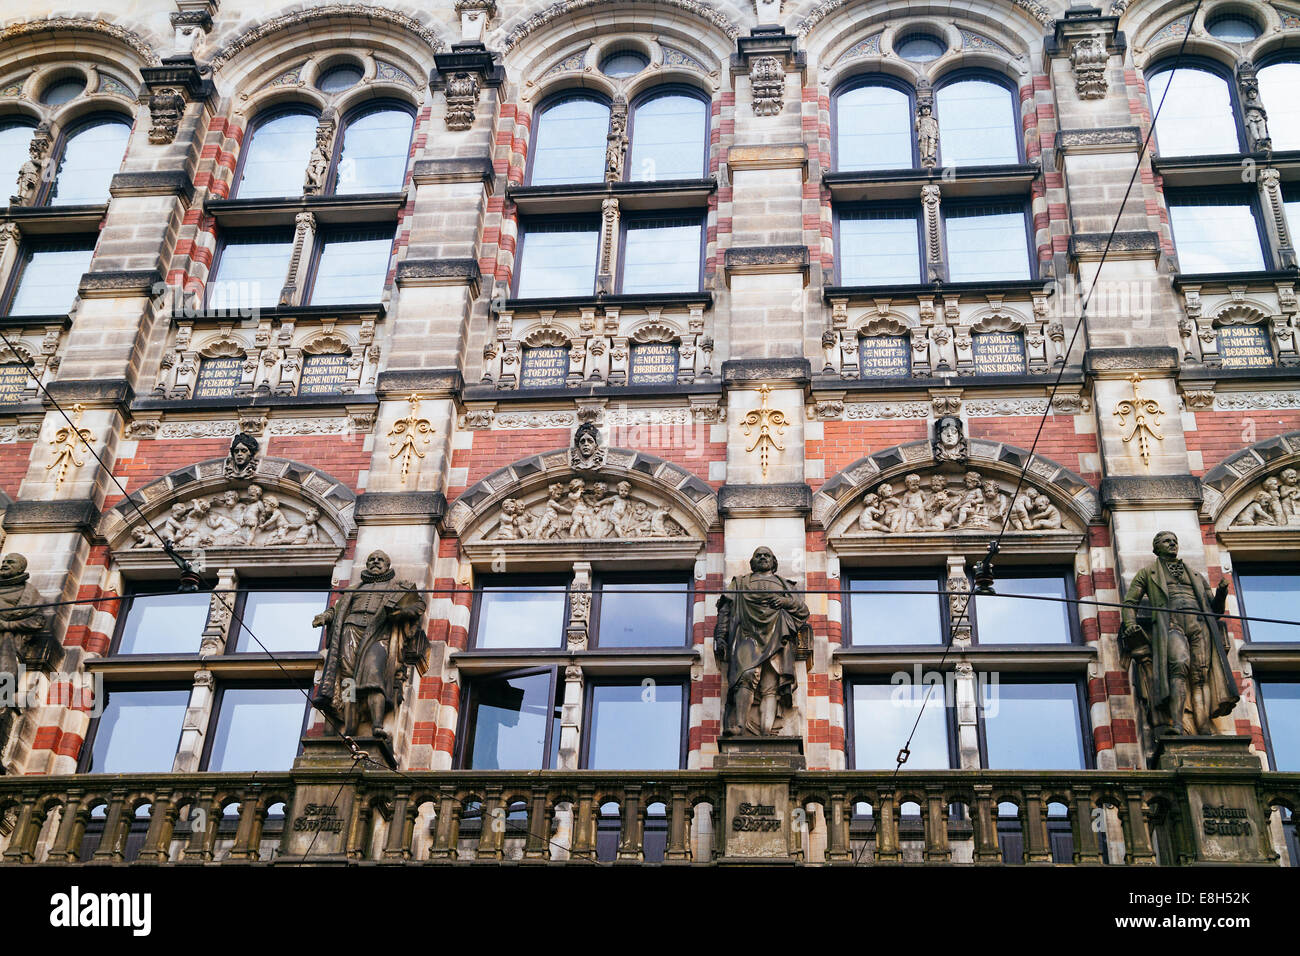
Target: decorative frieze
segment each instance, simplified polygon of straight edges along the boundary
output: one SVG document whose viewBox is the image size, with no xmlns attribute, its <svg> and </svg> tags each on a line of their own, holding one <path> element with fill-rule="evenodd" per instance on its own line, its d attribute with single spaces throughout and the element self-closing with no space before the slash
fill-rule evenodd
<svg viewBox="0 0 1300 956">
<path fill-rule="evenodd" d="M 975 470 L 969 470 L 958 478 L 945 472 L 934 471 L 924 481 L 920 473 L 906 474 L 900 487 L 893 482 L 883 482 L 863 495 L 855 522 L 845 533 L 897 535 L 949 532 L 985 532 L 999 529 L 1005 521 L 1011 531 L 1061 531 L 1065 526 L 1061 512 L 1046 494 L 1028 485 L 1016 494 L 1013 486 L 1007 487 Z"/>
<path fill-rule="evenodd" d="M 491 537 L 498 540 L 599 539 L 623 539 L 680 537 L 686 533 L 680 521 L 674 518 L 667 504 L 634 497 L 631 482 L 621 480 L 612 490 L 605 481 L 590 481 L 574 477 L 566 483 L 558 482 L 549 485 L 544 500 L 534 503 L 515 498 L 504 499 Z"/>
</svg>

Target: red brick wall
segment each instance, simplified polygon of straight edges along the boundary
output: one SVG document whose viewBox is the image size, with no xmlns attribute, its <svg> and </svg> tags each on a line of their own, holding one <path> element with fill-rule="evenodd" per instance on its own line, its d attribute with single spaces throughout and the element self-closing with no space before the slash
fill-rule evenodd
<svg viewBox="0 0 1300 956">
<path fill-rule="evenodd" d="M 19 495 L 19 488 L 27 473 L 32 450 L 33 442 L 20 442 L 0 447 L 0 489 L 17 501 Z"/>
<path fill-rule="evenodd" d="M 1300 410 L 1208 411 L 1195 413 L 1196 430 L 1184 432 L 1188 450 L 1202 452 L 1203 468 L 1192 473 L 1200 474 L 1211 469 L 1228 457 L 1252 444 L 1283 433 L 1300 429 Z"/>
<path fill-rule="evenodd" d="M 1079 474 L 1095 486 L 1100 476 L 1086 470 L 1080 460 L 1080 454 L 1095 454 L 1098 448 L 1095 434 L 1075 432 L 1073 417 L 1049 415 L 1035 447 L 1035 453 L 1052 460 Z M 1033 445 L 1039 422 L 1039 418 L 1023 416 L 1003 416 L 970 420 L 969 425 L 969 437 L 998 441 L 1026 449 Z"/>
<path fill-rule="evenodd" d="M 825 460 L 825 475 L 827 480 L 858 459 L 898 444 L 927 438 L 927 422 L 920 420 L 888 420 L 867 422 L 849 421 L 828 421 L 824 423 L 824 438 L 819 441 L 806 441 L 806 458 L 814 460 L 820 458 Z"/>
</svg>

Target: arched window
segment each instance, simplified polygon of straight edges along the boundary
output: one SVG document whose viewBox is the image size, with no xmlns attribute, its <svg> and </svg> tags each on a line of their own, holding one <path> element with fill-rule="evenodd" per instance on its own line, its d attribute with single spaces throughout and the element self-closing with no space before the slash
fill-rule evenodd
<svg viewBox="0 0 1300 956">
<path fill-rule="evenodd" d="M 872 78 L 841 89 L 835 99 L 834 119 L 836 168 L 841 171 L 856 171 L 912 168 L 916 163 L 912 96 L 902 87 L 879 78 Z"/>
<path fill-rule="evenodd" d="M 936 108 L 940 131 L 940 160 L 944 166 L 980 166 L 1015 164 L 1020 162 L 1020 127 L 1014 92 L 1009 86 L 991 76 L 965 75 L 940 86 L 936 92 Z"/>
<path fill-rule="evenodd" d="M 606 149 L 610 111 L 607 103 L 589 94 L 571 92 L 552 100 L 539 111 L 531 151 L 530 185 L 542 185 L 599 182 L 604 179 Z"/>
<path fill-rule="evenodd" d="M 680 88 L 653 91 L 634 105 L 629 126 L 630 148 L 627 177 L 631 181 L 663 181 L 703 178 L 707 156 L 709 103 L 700 96 Z"/>
<path fill-rule="evenodd" d="M 350 116 L 346 123 L 340 139 L 341 143 L 335 177 L 334 193 L 341 194 L 395 192 L 401 189 L 405 176 L 413 126 L 413 117 L 409 110 L 390 104 L 369 107 Z"/>
<path fill-rule="evenodd" d="M 234 193 L 240 199 L 295 196 L 302 193 L 306 167 L 314 146 L 318 117 L 304 108 L 269 115 L 257 123 L 244 153 L 239 181 Z"/>
<path fill-rule="evenodd" d="M 1291 150 L 1300 149 L 1300 62 L 1281 61 L 1270 64 L 1257 71 L 1261 99 L 1267 112 L 1268 129 L 1274 150 Z"/>
<path fill-rule="evenodd" d="M 121 165 L 131 127 L 124 118 L 99 115 L 73 128 L 65 139 L 53 188 L 48 201 L 50 205 L 98 204 L 108 202 L 110 181 Z"/>
<path fill-rule="evenodd" d="M 1159 109 L 1155 132 L 1158 154 L 1163 157 L 1236 153 L 1243 150 L 1229 82 L 1225 75 L 1207 66 L 1182 63 L 1175 72 L 1172 67 L 1156 69 L 1148 78 L 1148 92 L 1152 113 Z"/>
<path fill-rule="evenodd" d="M 6 120 L 0 122 L 0 184 L 5 184 L 3 188 L 7 189 L 13 185 L 17 178 L 19 170 L 28 157 L 28 147 L 31 141 L 34 127 L 30 124 L 20 121 Z"/>
</svg>

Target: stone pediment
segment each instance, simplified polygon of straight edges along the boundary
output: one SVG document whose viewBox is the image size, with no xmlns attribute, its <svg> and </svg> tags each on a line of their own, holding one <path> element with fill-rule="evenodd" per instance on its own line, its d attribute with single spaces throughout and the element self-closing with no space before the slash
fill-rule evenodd
<svg viewBox="0 0 1300 956">
<path fill-rule="evenodd" d="M 264 561 L 268 550 L 297 558 L 337 556 L 354 530 L 355 494 L 342 483 L 323 472 L 294 461 L 269 457 L 257 459 L 245 478 L 230 475 L 227 459 L 209 459 L 172 473 L 145 486 L 104 513 L 97 530 L 115 552 L 129 563 L 163 551 L 161 535 L 183 553 L 201 550 L 211 558 L 237 564 Z"/>
</svg>

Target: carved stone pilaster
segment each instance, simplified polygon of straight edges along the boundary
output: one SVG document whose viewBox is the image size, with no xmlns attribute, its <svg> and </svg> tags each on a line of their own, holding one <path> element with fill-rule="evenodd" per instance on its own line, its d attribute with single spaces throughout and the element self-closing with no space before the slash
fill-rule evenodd
<svg viewBox="0 0 1300 956">
<path fill-rule="evenodd" d="M 569 600 L 570 614 L 566 630 L 568 647 L 571 651 L 587 649 L 592 597 L 591 563 L 587 562 L 575 562 Z"/>
<path fill-rule="evenodd" d="M 617 267 L 617 255 L 620 211 L 618 199 L 609 197 L 602 201 L 602 224 L 600 262 L 597 278 L 597 292 L 610 295 L 614 290 L 614 274 Z"/>
<path fill-rule="evenodd" d="M 628 111 L 628 104 L 625 97 L 619 94 L 614 99 L 611 105 L 609 129 L 607 135 L 606 167 L 605 176 L 607 182 L 622 182 L 624 175 L 628 137 L 627 133 Z"/>
<path fill-rule="evenodd" d="M 921 165 L 925 168 L 933 168 L 937 163 L 939 131 L 938 121 L 934 114 L 934 99 L 932 87 L 924 79 L 917 85 L 916 98 L 916 111 L 915 128 Z"/>
<path fill-rule="evenodd" d="M 314 215 L 309 212 L 299 212 L 295 217 L 295 236 L 286 283 L 280 295 L 279 302 L 280 306 L 292 306 L 298 304 L 299 288 L 298 278 L 304 262 L 310 260 L 311 243 L 315 241 L 316 221 Z"/>
<path fill-rule="evenodd" d="M 205 657 L 223 654 L 231 636 L 232 609 L 237 596 L 235 592 L 238 586 L 238 576 L 236 570 L 229 568 L 221 568 L 218 573 L 218 580 L 215 591 L 211 596 L 208 614 L 201 640 L 200 656 Z M 239 632 L 237 627 L 233 635 L 237 644 Z M 255 646 L 246 649 L 255 652 L 263 650 Z"/>
<path fill-rule="evenodd" d="M 948 557 L 948 572 L 946 586 L 949 593 L 949 624 L 953 641 L 969 643 L 972 631 L 970 618 L 967 610 L 970 588 L 963 557 Z"/>
<path fill-rule="evenodd" d="M 1265 207 L 1269 213 L 1268 231 L 1272 233 L 1279 257 L 1279 265 L 1284 269 L 1293 269 L 1297 267 L 1297 256 L 1289 230 L 1284 202 L 1280 186 L 1280 172 L 1273 168 L 1266 168 L 1261 171 L 1259 179 Z"/>
<path fill-rule="evenodd" d="M 943 281 L 943 263 L 941 241 L 940 208 L 940 187 L 935 182 L 922 186 L 922 199 L 925 222 L 927 273 L 929 281 Z"/>
<path fill-rule="evenodd" d="M 498 54 L 489 52 L 479 41 L 469 41 L 454 47 L 452 52 L 437 53 L 430 83 L 431 89 L 443 92 L 446 100 L 446 112 L 444 118 L 447 129 L 453 131 L 465 131 L 472 127 L 482 89 L 498 89 L 505 78 Z"/>
</svg>

